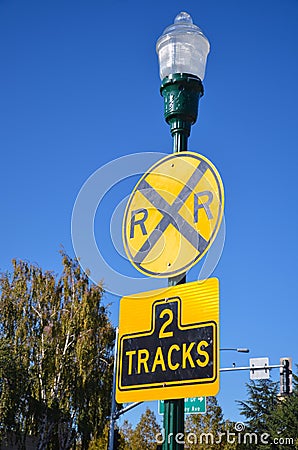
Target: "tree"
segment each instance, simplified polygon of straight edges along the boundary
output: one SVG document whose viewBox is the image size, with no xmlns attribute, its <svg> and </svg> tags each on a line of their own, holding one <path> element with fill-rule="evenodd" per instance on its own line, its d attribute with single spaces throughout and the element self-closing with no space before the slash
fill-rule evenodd
<svg viewBox="0 0 298 450">
<path fill-rule="evenodd" d="M 21 430 L 20 420 L 26 413 L 26 404 L 29 400 L 29 384 L 26 376 L 26 372 L 21 361 L 12 354 L 10 344 L 8 339 L 2 338 L 0 340 L 0 440 L 4 435 L 4 433 L 13 429 L 20 435 L 22 435 Z M 25 445 L 23 441 L 21 445 Z"/>
<path fill-rule="evenodd" d="M 285 396 L 278 396 L 277 406 L 273 412 L 269 424 L 271 438 L 278 438 L 279 442 L 276 446 L 277 449 L 292 448 L 294 444 L 284 439 L 292 439 L 297 450 L 298 448 L 298 376 L 293 373 L 293 392 Z"/>
<path fill-rule="evenodd" d="M 161 432 L 160 426 L 158 424 L 154 413 L 148 408 L 142 415 L 139 422 L 136 426 L 134 430 L 132 430 L 131 426 L 126 420 L 120 431 L 125 440 L 125 445 L 123 450 L 156 450 L 157 443 L 156 438 L 157 434 Z"/>
<path fill-rule="evenodd" d="M 124 422 L 120 429 L 120 432 L 124 442 L 123 449 L 124 450 L 132 450 L 132 443 L 134 430 L 133 429 L 131 423 L 126 420 L 124 420 Z"/>
<path fill-rule="evenodd" d="M 241 401 L 236 402 L 240 405 L 240 414 L 246 418 L 246 424 L 248 429 L 253 432 L 260 434 L 269 432 L 269 426 L 271 417 L 278 403 L 278 383 L 272 381 L 267 379 L 254 381 L 254 380 L 247 384 L 248 400 L 245 402 Z"/>
<path fill-rule="evenodd" d="M 206 402 L 206 414 L 194 414 L 187 417 L 185 425 L 185 433 L 186 439 L 185 448 L 190 450 L 209 449 L 219 449 L 224 448 L 224 436 L 223 439 L 220 433 L 224 433 L 225 427 L 222 410 L 216 398 L 217 397 L 207 397 Z"/>
<path fill-rule="evenodd" d="M 38 449 L 54 449 L 67 450 L 79 443 L 82 449 L 87 449 L 91 439 L 102 434 L 109 414 L 112 377 L 114 330 L 108 316 L 108 308 L 102 305 L 103 287 L 90 285 L 87 275 L 82 272 L 77 260 L 73 260 L 61 251 L 63 269 L 61 277 L 57 279 L 53 274 L 27 262 L 13 260 L 13 274 L 1 273 L 0 280 L 0 428 L 2 434 L 13 431 L 20 443 L 20 448 L 24 447 L 27 434 L 39 436 Z"/>
<path fill-rule="evenodd" d="M 263 434 L 267 434 L 268 438 L 268 445 L 262 445 L 261 448 L 268 449 L 279 449 L 294 448 L 298 449 L 298 438 L 297 434 L 298 426 L 298 379 L 297 375 L 293 374 L 293 393 L 283 396 L 279 395 L 278 390 L 278 384 L 268 380 L 261 380 L 257 382 L 251 382 L 247 385 L 248 389 L 248 400 L 239 402 L 241 409 L 241 414 L 245 416 L 247 425 L 247 430 L 257 434 L 259 438 Z M 251 444 L 250 449 L 257 449 L 261 447 L 255 444 Z"/>
<path fill-rule="evenodd" d="M 109 423 L 107 423 L 103 432 L 101 436 L 97 438 L 92 440 L 89 445 L 88 450 L 106 450 L 108 449 L 109 441 Z M 121 432 L 120 434 L 119 428 L 115 426 L 114 433 L 114 445 L 113 450 L 126 450 L 125 445 L 125 440 Z"/>
</svg>

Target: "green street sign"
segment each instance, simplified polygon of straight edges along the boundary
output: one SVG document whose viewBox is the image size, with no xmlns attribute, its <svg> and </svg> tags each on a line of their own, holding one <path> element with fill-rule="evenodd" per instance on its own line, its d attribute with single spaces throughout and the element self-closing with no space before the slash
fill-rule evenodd
<svg viewBox="0 0 298 450">
<path fill-rule="evenodd" d="M 187 414 L 195 414 L 206 413 L 206 397 L 196 397 L 192 398 L 185 398 L 184 401 L 184 413 Z M 158 404 L 158 412 L 161 416 L 162 415 L 164 414 L 164 401 L 159 399 Z"/>
</svg>

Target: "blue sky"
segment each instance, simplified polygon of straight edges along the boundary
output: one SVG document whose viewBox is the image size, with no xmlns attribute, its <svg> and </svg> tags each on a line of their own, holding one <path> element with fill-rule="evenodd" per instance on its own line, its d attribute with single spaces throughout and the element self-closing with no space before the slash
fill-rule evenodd
<svg viewBox="0 0 298 450">
<path fill-rule="evenodd" d="M 59 250 L 61 243 L 69 255 L 74 256 L 71 235 L 71 219 L 74 203 L 83 184 L 96 170 L 118 158 L 137 153 L 142 164 L 147 164 L 142 152 L 172 153 L 172 143 L 168 127 L 163 118 L 163 102 L 159 92 L 160 84 L 155 46 L 157 38 L 181 10 L 188 11 L 210 40 L 211 46 L 204 83 L 205 94 L 200 103 L 199 118 L 191 133 L 189 149 L 203 154 L 216 165 L 224 182 L 226 201 L 225 211 L 226 235 L 224 251 L 213 275 L 219 278 L 221 289 L 220 323 L 221 347 L 250 347 L 250 357 L 268 356 L 274 365 L 283 356 L 290 356 L 298 363 L 297 338 L 297 296 L 298 288 L 297 265 L 298 244 L 297 231 L 297 142 L 298 66 L 297 55 L 298 33 L 298 0 L 232 0 L 141 2 L 63 0 L 40 1 L 0 0 L 0 116 L 1 182 L 2 202 L 0 271 L 10 270 L 12 257 L 25 259 L 58 273 L 60 269 Z M 139 176 L 131 176 L 112 186 L 99 205 L 95 220 L 95 237 L 102 253 L 114 270 L 134 278 L 140 277 L 113 245 L 108 231 L 114 211 L 123 206 Z M 248 372 L 222 373 L 219 400 L 227 418 L 237 420 L 239 415 L 235 400 L 245 398 L 245 384 L 249 379 Z M 222 351 L 221 366 L 247 365 L 249 356 Z M 105 302 L 112 302 L 112 321 L 117 324 L 119 296 L 106 293 Z M 125 416 L 134 422 L 144 409 L 145 404 Z M 146 289 L 164 286 L 163 282 L 147 279 Z M 196 279 L 200 266 L 190 270 L 188 281 Z M 278 370 L 273 370 L 272 378 L 278 380 Z M 122 290 L 121 281 L 115 281 L 118 290 Z M 156 401 L 148 405 L 156 411 Z"/>
</svg>

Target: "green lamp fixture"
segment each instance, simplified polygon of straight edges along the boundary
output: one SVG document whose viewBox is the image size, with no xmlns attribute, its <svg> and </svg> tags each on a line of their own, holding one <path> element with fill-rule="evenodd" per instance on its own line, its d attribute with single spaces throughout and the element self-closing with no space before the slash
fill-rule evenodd
<svg viewBox="0 0 298 450">
<path fill-rule="evenodd" d="M 207 57 L 210 49 L 210 45 L 208 39 L 204 35 L 201 29 L 193 23 L 191 16 L 185 12 L 180 12 L 176 17 L 173 24 L 167 27 L 157 41 L 156 48 L 159 60 L 160 76 L 162 81 L 160 92 L 164 99 L 164 112 L 165 118 L 170 127 L 174 142 L 174 151 L 187 150 L 187 140 L 190 134 L 191 127 L 196 121 L 198 113 L 198 102 L 204 91 L 202 81 L 204 79 Z"/>
</svg>

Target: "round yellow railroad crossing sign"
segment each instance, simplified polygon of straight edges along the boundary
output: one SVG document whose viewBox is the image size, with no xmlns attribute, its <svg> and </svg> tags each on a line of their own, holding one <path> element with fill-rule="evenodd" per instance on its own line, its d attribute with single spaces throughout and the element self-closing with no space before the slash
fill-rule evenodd
<svg viewBox="0 0 298 450">
<path fill-rule="evenodd" d="M 199 261 L 206 253 L 210 247 L 219 229 L 223 215 L 224 199 L 223 185 L 219 173 L 213 164 L 205 157 L 196 153 L 184 151 L 167 156 L 153 165 L 137 183 L 127 203 L 123 223 L 123 242 L 127 256 L 136 269 L 149 276 L 162 278 L 176 276 L 186 271 Z"/>
</svg>

